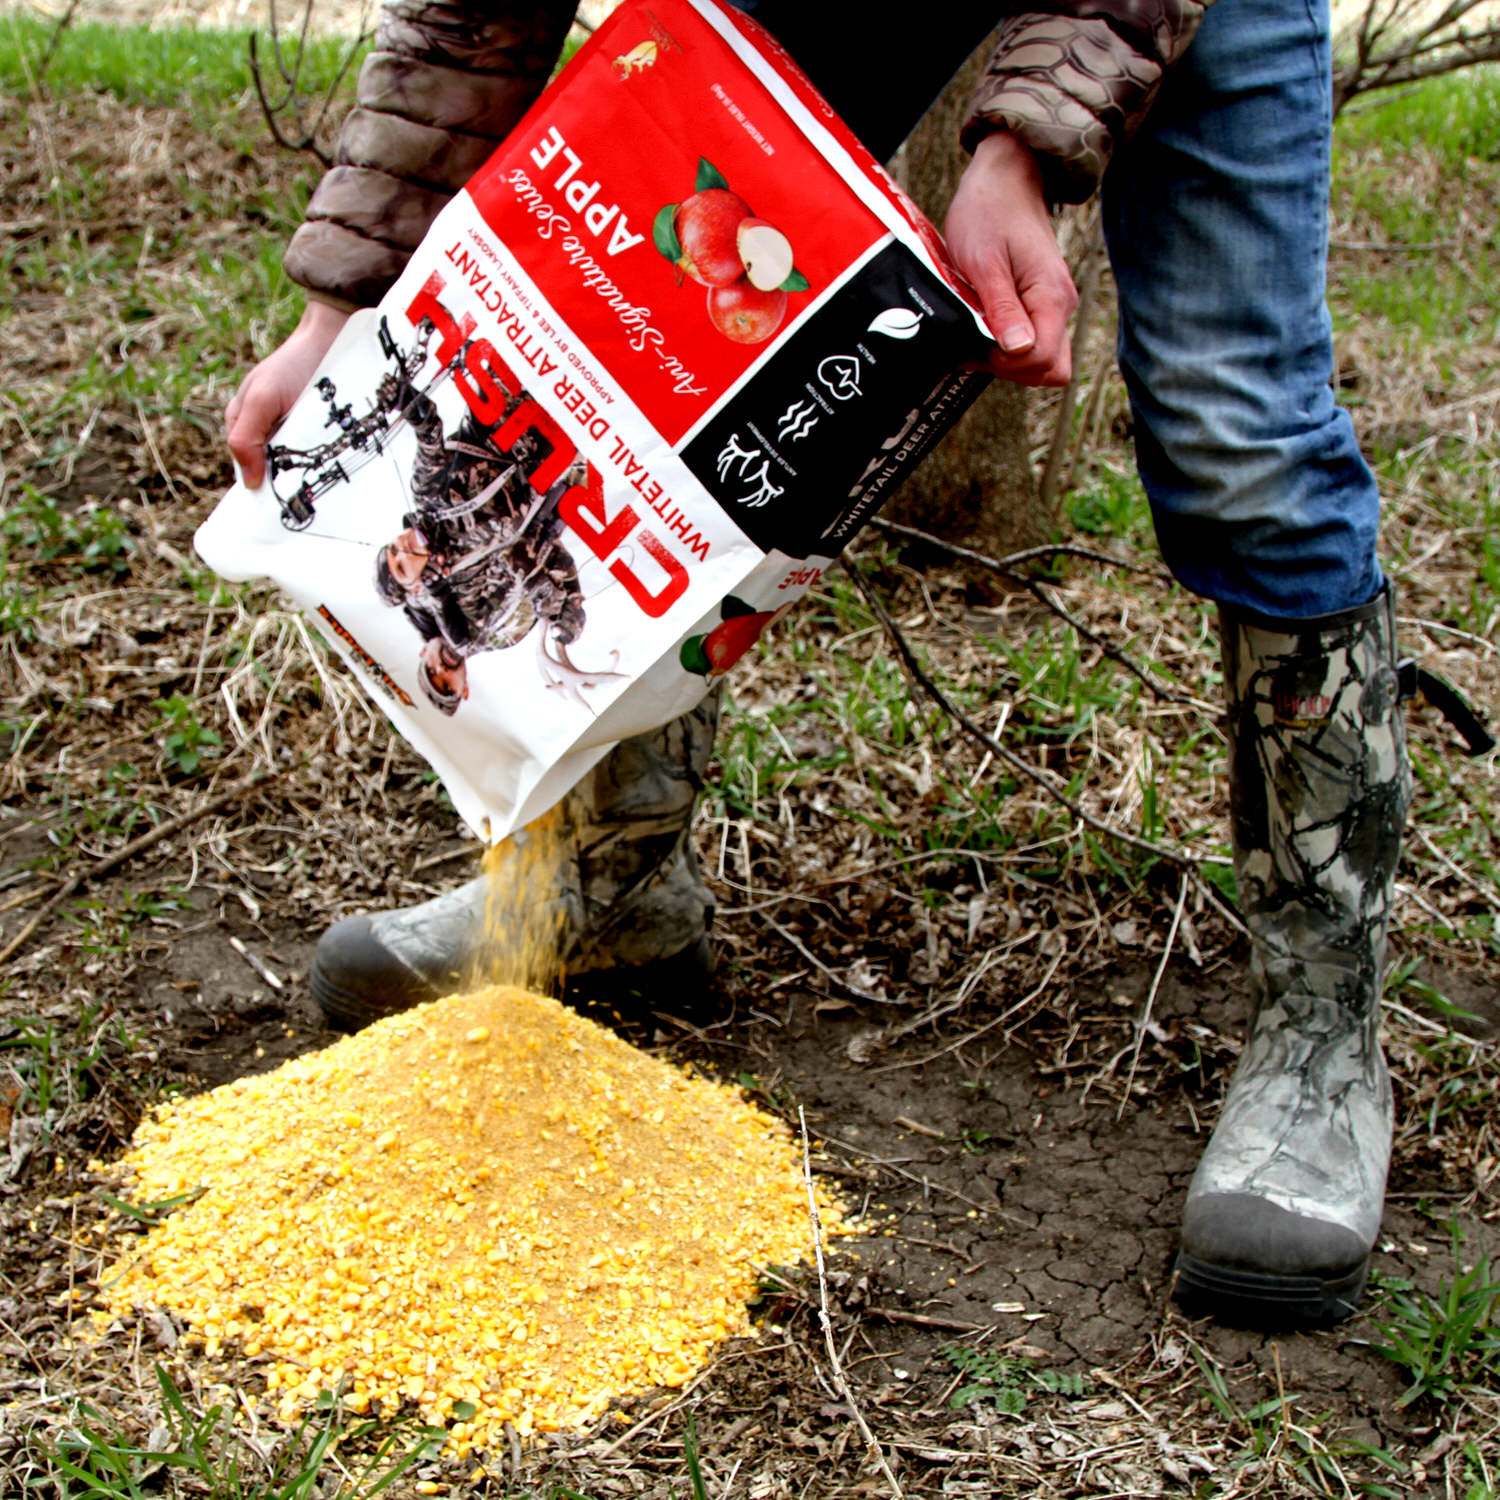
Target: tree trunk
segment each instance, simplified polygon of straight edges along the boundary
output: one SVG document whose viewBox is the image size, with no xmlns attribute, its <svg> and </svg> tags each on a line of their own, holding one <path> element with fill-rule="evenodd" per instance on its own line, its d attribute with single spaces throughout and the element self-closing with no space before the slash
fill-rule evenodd
<svg viewBox="0 0 1500 1500">
<path fill-rule="evenodd" d="M 1040 503 L 1037 476 L 1030 462 L 1027 421 L 1030 391 L 997 380 L 921 465 L 886 508 L 891 518 L 935 533 L 947 540 L 997 554 L 1048 541 L 1052 522 Z M 969 61 L 913 132 L 893 165 L 894 175 L 939 227 L 968 159 L 958 144 L 959 129 L 990 52 L 989 41 Z"/>
</svg>

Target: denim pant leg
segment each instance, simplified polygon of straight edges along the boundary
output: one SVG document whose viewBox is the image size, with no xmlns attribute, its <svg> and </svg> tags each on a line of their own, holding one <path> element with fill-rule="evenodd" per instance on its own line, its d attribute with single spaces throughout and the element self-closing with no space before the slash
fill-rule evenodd
<svg viewBox="0 0 1500 1500">
<path fill-rule="evenodd" d="M 1120 298 L 1119 359 L 1133 406 L 1137 460 L 1166 562 L 1184 586 L 1221 603 L 1282 617 L 1303 618 L 1363 605 L 1382 585 L 1375 549 L 1379 496 L 1346 414 L 1333 400 L 1331 326 L 1325 298 L 1331 112 L 1327 0 L 1218 0 L 1138 135 L 1118 157 L 1104 186 L 1105 227 Z"/>
</svg>

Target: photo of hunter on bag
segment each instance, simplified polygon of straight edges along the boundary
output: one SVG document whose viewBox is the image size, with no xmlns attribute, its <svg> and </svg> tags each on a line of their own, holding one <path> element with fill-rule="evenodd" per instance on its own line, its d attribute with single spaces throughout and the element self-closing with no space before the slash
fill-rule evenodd
<svg viewBox="0 0 1500 1500">
<path fill-rule="evenodd" d="M 268 448 L 268 487 L 233 490 L 198 534 L 201 554 L 229 577 L 270 576 L 323 627 L 398 726 L 439 771 L 464 819 L 491 842 L 540 815 L 618 742 L 687 713 L 773 617 L 820 580 L 827 565 L 983 387 L 989 333 L 928 223 L 763 32 L 728 11 L 673 1 L 613 15 L 438 217 L 377 309 L 355 312 Z"/>
</svg>

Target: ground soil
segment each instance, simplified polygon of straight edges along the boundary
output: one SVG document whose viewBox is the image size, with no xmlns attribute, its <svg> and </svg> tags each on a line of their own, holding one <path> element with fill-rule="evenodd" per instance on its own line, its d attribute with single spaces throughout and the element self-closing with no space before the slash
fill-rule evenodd
<svg viewBox="0 0 1500 1500">
<path fill-rule="evenodd" d="M 1226 922 L 1195 904 L 1171 943 L 1178 879 L 1165 868 L 1124 883 L 1079 859 L 1053 883 L 996 859 L 987 892 L 909 888 L 885 873 L 852 875 L 831 894 L 828 875 L 879 864 L 839 801 L 860 791 L 855 779 L 785 795 L 784 820 L 706 815 L 699 847 L 720 907 L 723 969 L 708 994 L 595 995 L 593 1011 L 638 1043 L 740 1082 L 821 1144 L 821 1165 L 866 1212 L 871 1232 L 839 1248 L 825 1288 L 836 1350 L 857 1404 L 910 1494 L 1323 1493 L 1293 1465 L 1300 1441 L 1337 1448 L 1349 1482 L 1390 1483 L 1400 1494 L 1454 1494 L 1453 1440 L 1472 1431 L 1493 1445 L 1493 1412 L 1472 1418 L 1424 1401 L 1402 1406 L 1404 1375 L 1370 1347 L 1379 1331 L 1364 1317 L 1333 1331 L 1268 1335 L 1186 1317 L 1169 1297 L 1177 1226 L 1189 1177 L 1232 1067 L 1249 1000 L 1245 950 Z M 0 1476 L 19 1471 L 32 1431 L 65 1432 L 81 1398 L 152 1436 L 153 1365 L 166 1364 L 205 1401 L 222 1380 L 256 1422 L 257 1366 L 186 1358 L 171 1318 L 154 1312 L 90 1345 L 75 1338 L 120 1218 L 105 1170 L 154 1098 L 222 1083 L 329 1041 L 303 985 L 316 937 L 346 912 L 422 899 L 472 871 L 476 853 L 420 762 L 319 672 L 268 594 L 217 603 L 190 562 L 192 530 L 231 479 L 215 427 L 222 389 L 187 411 L 156 416 L 108 391 L 92 417 L 39 436 L 1 409 L 16 475 L 76 518 L 101 505 L 125 519 L 133 551 L 118 578 L 16 547 L 8 582 L 53 588 L 28 634 L 6 640 L 8 758 L 0 766 L 0 950 L 7 950 L 0 1014 Z M 818 1315 L 824 1293 L 807 1267 L 768 1280 L 759 1338 L 735 1344 L 684 1393 L 653 1392 L 627 1403 L 631 1421 L 494 1456 L 493 1494 L 563 1481 L 591 1495 L 680 1493 L 684 1415 L 696 1418 L 711 1494 L 845 1496 L 883 1490 L 832 1370 Z M 1492 1047 L 1456 1064 L 1450 1055 L 1500 1032 L 1500 986 L 1484 944 L 1433 940 L 1395 955 L 1466 1012 L 1456 1043 L 1418 1016 L 1391 1018 L 1401 1124 L 1376 1272 L 1432 1290 L 1453 1273 L 1451 1218 L 1466 1262 L 1498 1253 Z M 66 294 L 28 293 L 0 354 L 0 391 L 86 361 L 61 332 L 107 351 L 119 320 L 80 283 Z M 103 110 L 92 149 L 109 170 L 125 172 L 131 139 L 162 142 L 162 159 L 207 161 L 243 201 L 284 189 L 289 169 L 212 151 L 169 120 Z M 1012 1353 L 1032 1370 L 1078 1378 L 1069 1390 L 1030 1389 L 1023 1420 L 987 1402 L 951 1407 L 961 1373 L 944 1351 L 956 1343 Z M 190 776 L 163 769 L 156 703 L 181 694 L 223 735 L 224 755 Z M 48 162 L 16 140 L 0 216 L 42 239 Z M 1140 639 L 1189 633 L 1180 599 L 1146 620 L 1139 599 L 1090 618 L 1127 644 L 1126 607 Z M 1451 913 L 1487 912 L 1491 887 L 1425 867 L 1418 897 Z M 45 1026 L 56 1030 L 57 1089 L 45 1107 L 14 1084 Z M 98 863 L 153 821 L 198 812 L 196 821 L 95 879 Z M 743 703 L 787 701 L 791 669 L 745 667 Z M 1276 1396 L 1304 1433 L 1266 1439 L 1246 1412 Z M 887 579 L 914 620 L 943 581 Z M 79 901 L 46 917 L 45 901 L 73 874 Z M 1085 770 L 1039 737 L 1033 749 L 1061 771 Z M 250 698 L 241 664 L 258 653 L 265 690 Z M 1006 621 L 1018 640 L 1046 617 L 1036 608 Z M 1493 660 L 1476 653 L 1458 667 L 1482 684 Z M 162 223 L 181 212 L 173 182 L 163 181 Z M 955 632 L 935 618 L 928 643 L 947 650 Z M 1120 756 L 1107 773 L 1129 785 L 1137 763 Z M 891 766 L 890 786 L 928 772 Z M 1239 1417 L 1214 1402 L 1212 1371 Z M 440 1463 L 429 1482 L 461 1483 Z M 724 863 L 737 840 L 754 856 Z"/>
<path fill-rule="evenodd" d="M 1186 1317 L 1170 1297 L 1180 1207 L 1246 1005 L 1242 954 L 1232 951 L 1212 972 L 1171 964 L 1156 989 L 1153 1031 L 1128 1096 L 1120 1061 L 1155 975 L 1155 962 L 1112 955 L 1015 1016 L 998 1004 L 966 1006 L 958 1018 L 892 1038 L 910 1011 L 788 985 L 768 995 L 731 972 L 704 994 L 652 994 L 651 1003 L 596 994 L 586 1008 L 640 1043 L 748 1084 L 758 1101 L 795 1121 L 802 1110 L 826 1171 L 862 1210 L 870 1232 L 840 1245 L 830 1264 L 828 1296 L 842 1356 L 863 1414 L 887 1443 L 907 1484 L 921 1489 L 958 1474 L 1007 1494 L 1028 1473 L 1048 1489 L 1090 1445 L 1117 1448 L 1108 1484 L 1148 1494 L 1180 1473 L 1220 1471 L 1225 1457 L 1203 1398 L 1199 1357 L 1222 1368 L 1232 1400 L 1244 1411 L 1282 1391 L 1346 1442 L 1411 1452 L 1442 1433 L 1431 1409 L 1396 1407 L 1405 1385 L 1396 1367 L 1370 1350 L 1367 1321 L 1315 1333 L 1259 1333 Z M 158 938 L 137 949 L 127 985 L 109 989 L 121 1020 L 145 1042 L 130 1064 L 192 1091 L 265 1069 L 332 1040 L 300 983 L 325 912 L 254 914 L 244 901 L 199 889 Z M 693 1394 L 708 1465 L 744 1462 L 809 1494 L 843 1494 L 858 1465 L 848 1405 L 832 1384 L 816 1318 L 818 1284 L 805 1267 L 768 1284 L 760 1341 L 732 1347 Z M 22 1172 L 22 1193 L 1 1202 L 3 1317 L 40 1372 L 67 1357 L 53 1308 L 73 1275 L 55 1251 L 96 1177 L 74 1156 L 59 1175 L 72 1194 Z M 1039 1398 L 1061 1408 L 1040 1451 L 1036 1425 L 946 1408 L 959 1374 L 943 1351 L 982 1333 L 985 1346 L 1082 1379 L 1086 1399 Z M 1441 1171 L 1418 1163 L 1396 1168 L 1377 1270 L 1430 1286 L 1452 1267 L 1435 1211 L 1452 1192 Z M 518 1454 L 510 1474 L 531 1483 L 549 1473 L 597 1488 L 613 1462 L 633 1489 L 650 1470 L 653 1400 L 628 1405 L 641 1422 L 636 1452 L 563 1440 Z M 129 1089 L 102 1089 L 116 1114 L 75 1132 L 74 1145 L 111 1155 L 135 1123 Z M 151 1351 L 150 1321 L 115 1338 L 119 1351 Z M 1500 1249 L 1493 1225 L 1469 1219 L 1472 1248 Z M 1150 1442 L 1120 1424 L 1148 1402 Z M 220 1370 L 251 1391 L 258 1373 L 232 1361 Z M 275 990 L 230 941 L 234 938 L 282 982 Z M 661 1434 L 659 1462 L 675 1460 L 680 1439 Z"/>
</svg>

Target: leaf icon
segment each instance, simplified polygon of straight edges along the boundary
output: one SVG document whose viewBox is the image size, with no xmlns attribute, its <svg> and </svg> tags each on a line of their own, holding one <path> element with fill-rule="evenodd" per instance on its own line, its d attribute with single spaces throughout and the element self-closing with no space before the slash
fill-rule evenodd
<svg viewBox="0 0 1500 1500">
<path fill-rule="evenodd" d="M 876 316 L 869 326 L 868 331 L 881 334 L 896 339 L 909 339 L 917 335 L 922 319 L 922 315 L 905 308 L 889 308 Z"/>
</svg>

